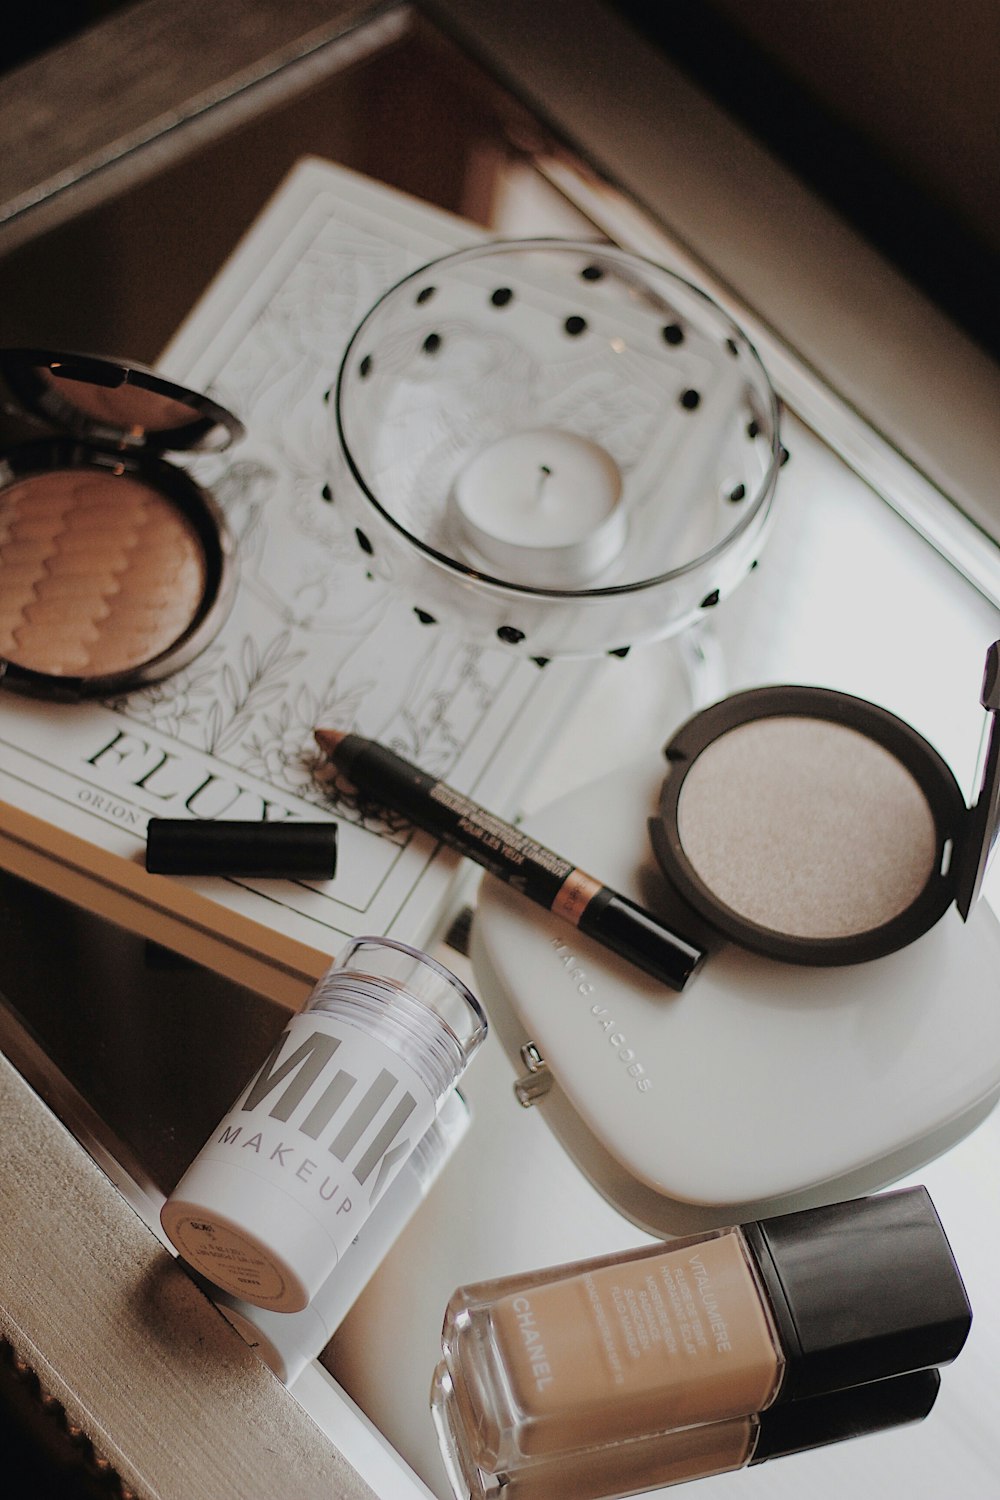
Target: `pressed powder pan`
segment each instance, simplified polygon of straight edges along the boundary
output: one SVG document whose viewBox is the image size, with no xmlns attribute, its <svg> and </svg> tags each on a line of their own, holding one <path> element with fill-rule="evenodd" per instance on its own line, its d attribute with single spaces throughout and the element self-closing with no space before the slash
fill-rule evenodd
<svg viewBox="0 0 1000 1500">
<path fill-rule="evenodd" d="M 214 500 L 182 470 L 164 461 L 163 451 L 219 448 L 243 433 L 242 423 L 217 404 L 142 367 L 81 355 L 18 348 L 0 352 L 6 412 L 30 423 L 35 437 L 0 456 L 0 682 L 33 694 L 69 699 L 116 694 L 162 678 L 192 660 L 215 635 L 231 607 L 234 577 L 232 537 Z"/>
<path fill-rule="evenodd" d="M 982 701 L 991 714 L 980 797 L 970 811 L 951 769 L 927 741 L 905 722 L 871 702 L 826 689 L 788 685 L 734 694 L 688 720 L 664 749 L 670 770 L 662 786 L 659 815 L 649 822 L 654 854 L 675 890 L 722 935 L 747 948 L 785 961 L 824 965 L 862 962 L 902 948 L 929 929 L 955 900 L 964 919 L 978 894 L 997 829 L 1000 782 L 998 643 L 988 651 Z"/>
</svg>

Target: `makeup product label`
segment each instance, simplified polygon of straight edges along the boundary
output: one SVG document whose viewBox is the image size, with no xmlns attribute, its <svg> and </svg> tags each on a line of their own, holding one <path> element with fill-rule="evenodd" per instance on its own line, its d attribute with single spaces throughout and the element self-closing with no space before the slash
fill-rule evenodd
<svg viewBox="0 0 1000 1500">
<path fill-rule="evenodd" d="M 406 1158 L 434 1120 L 436 1101 L 420 1075 L 386 1044 L 342 1018 L 308 1012 L 292 1019 L 249 1088 L 220 1124 L 170 1198 L 168 1233 L 186 1259 L 217 1285 L 258 1305 L 279 1307 L 294 1299 L 283 1264 L 295 1260 L 294 1246 L 276 1246 L 276 1194 L 286 1202 L 282 1238 L 297 1224 L 297 1234 L 312 1241 L 308 1259 L 334 1267 Z"/>
<path fill-rule="evenodd" d="M 294 1314 L 255 1306 L 211 1288 L 209 1294 L 249 1344 L 282 1380 L 289 1384 L 320 1353 L 423 1200 L 468 1129 L 472 1117 L 463 1096 L 454 1088 L 442 1103 L 435 1121 L 403 1164 L 359 1232 L 306 1309 Z"/>
<path fill-rule="evenodd" d="M 775 1394 L 781 1367 L 768 1315 L 738 1233 L 730 1233 L 653 1256 L 608 1266 L 500 1298 L 489 1314 L 496 1350 L 522 1418 L 519 1445 L 523 1454 L 556 1453 L 579 1445 L 584 1430 L 589 1443 L 620 1440 L 638 1433 L 724 1419 L 764 1408 Z"/>
<path fill-rule="evenodd" d="M 547 905 L 554 903 L 569 879 L 577 873 L 573 865 L 451 787 L 407 766 L 413 773 L 414 790 L 423 790 L 440 811 L 442 833 L 456 838 L 483 867 Z M 593 892 L 589 890 L 582 906 Z"/>
</svg>

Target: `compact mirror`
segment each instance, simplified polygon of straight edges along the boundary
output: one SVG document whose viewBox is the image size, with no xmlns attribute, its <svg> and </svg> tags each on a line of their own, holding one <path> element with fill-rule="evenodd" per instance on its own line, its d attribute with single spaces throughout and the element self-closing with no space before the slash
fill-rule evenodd
<svg viewBox="0 0 1000 1500">
<path fill-rule="evenodd" d="M 36 418 L 51 432 L 134 449 L 185 451 L 222 448 L 243 434 L 243 426 L 234 415 L 208 397 L 189 390 L 134 362 L 124 363 L 96 356 L 23 348 L 0 350 L 0 374 L 15 402 L 17 414 Z"/>
<path fill-rule="evenodd" d="M 188 473 L 164 460 L 164 451 L 221 447 L 244 432 L 239 420 L 212 400 L 173 384 L 147 369 L 90 356 L 26 349 L 0 350 L 5 412 L 29 422 L 33 438 L 0 453 L 0 680 L 5 686 L 42 696 L 67 699 L 117 694 L 166 676 L 194 658 L 214 636 L 228 614 L 234 592 L 233 542 L 220 508 Z"/>
<path fill-rule="evenodd" d="M 710 924 L 733 942 L 770 957 L 806 964 L 848 964 L 875 958 L 907 945 L 936 923 L 954 900 L 965 919 L 979 892 L 997 832 L 1000 760 L 998 643 L 988 651 L 981 703 L 990 712 L 980 795 L 970 811 L 951 770 L 933 747 L 907 723 L 875 704 L 832 690 L 801 686 L 771 687 L 734 694 L 691 718 L 663 751 L 670 767 L 649 832 L 655 854 L 672 887 Z"/>
</svg>

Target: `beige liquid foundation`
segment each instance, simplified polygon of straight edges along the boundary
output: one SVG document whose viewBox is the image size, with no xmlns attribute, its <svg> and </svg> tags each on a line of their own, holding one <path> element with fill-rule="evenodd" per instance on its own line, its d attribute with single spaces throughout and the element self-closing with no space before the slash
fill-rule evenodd
<svg viewBox="0 0 1000 1500">
<path fill-rule="evenodd" d="M 661 1437 L 706 1424 L 741 1423 L 730 1435 L 737 1448 L 750 1441 L 742 1419 L 783 1404 L 886 1380 L 949 1362 L 962 1347 L 972 1319 L 964 1287 L 933 1205 L 921 1187 L 745 1224 L 621 1255 L 458 1289 L 448 1306 L 443 1329 L 443 1365 L 435 1383 L 435 1414 L 447 1462 L 461 1497 L 493 1494 L 489 1484 L 554 1465 L 553 1473 L 610 1445 L 645 1444 L 651 1465 Z M 637 1491 L 604 1488 L 601 1497 Z"/>
</svg>

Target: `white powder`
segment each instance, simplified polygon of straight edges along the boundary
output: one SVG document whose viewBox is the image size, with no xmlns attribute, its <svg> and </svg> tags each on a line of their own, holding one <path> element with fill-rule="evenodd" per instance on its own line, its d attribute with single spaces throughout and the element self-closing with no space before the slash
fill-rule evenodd
<svg viewBox="0 0 1000 1500">
<path fill-rule="evenodd" d="M 853 729 L 830 721 L 784 715 L 738 725 L 705 748 L 688 771 L 678 801 L 678 831 L 682 847 L 696 874 L 726 906 L 750 921 L 774 931 L 802 938 L 842 938 L 877 927 L 904 911 L 920 893 L 933 869 L 937 844 L 930 806 L 912 774 L 882 746 Z"/>
</svg>

